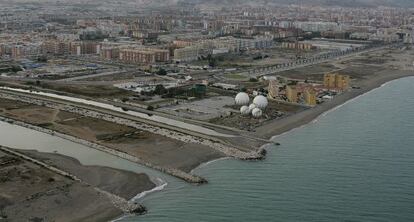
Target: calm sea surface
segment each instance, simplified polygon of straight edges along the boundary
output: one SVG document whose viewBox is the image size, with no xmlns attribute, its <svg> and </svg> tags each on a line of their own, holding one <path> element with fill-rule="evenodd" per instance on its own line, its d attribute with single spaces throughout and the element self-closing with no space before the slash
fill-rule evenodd
<svg viewBox="0 0 414 222">
<path fill-rule="evenodd" d="M 390 83 L 358 98 L 321 117 L 315 122 L 276 138 L 282 145 L 277 147 L 269 147 L 268 157 L 265 161 L 247 162 L 232 160 L 220 160 L 200 168 L 194 172 L 210 180 L 208 185 L 192 186 L 175 179 L 94 150 L 22 128 L 0 123 L 0 144 L 28 149 L 32 147 L 50 152 L 54 150 L 80 159 L 85 164 L 107 165 L 137 172 L 146 172 L 155 177 L 159 177 L 167 181 L 168 185 L 164 191 L 151 194 L 140 201 L 150 209 L 147 215 L 122 219 L 122 221 L 152 221 L 156 222 L 187 221 L 414 221 L 414 78 L 405 78 Z"/>
</svg>

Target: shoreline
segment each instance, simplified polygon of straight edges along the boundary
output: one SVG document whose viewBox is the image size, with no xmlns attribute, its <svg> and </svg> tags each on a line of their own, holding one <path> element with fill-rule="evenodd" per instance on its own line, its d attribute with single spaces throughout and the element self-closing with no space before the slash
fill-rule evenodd
<svg viewBox="0 0 414 222">
<path fill-rule="evenodd" d="M 286 117 L 282 119 L 275 120 L 257 128 L 253 135 L 264 138 L 269 138 L 269 140 L 273 140 L 282 135 L 298 128 L 300 128 L 316 120 L 321 116 L 349 102 L 386 84 L 392 81 L 400 79 L 414 76 L 414 72 L 412 71 L 385 70 L 378 74 L 381 76 L 359 81 L 354 83 L 360 87 L 360 89 L 351 89 L 335 97 L 331 100 L 315 107 Z M 268 143 L 262 145 L 262 147 L 268 144 Z"/>
<path fill-rule="evenodd" d="M 294 122 L 293 118 L 296 115 L 301 113 L 294 114 L 283 119 L 275 120 L 260 127 L 274 125 L 278 123 L 276 122 L 286 119 L 285 121 L 293 121 L 289 124 L 290 128 L 287 128 L 277 134 L 270 137 L 269 141 L 273 141 L 279 137 L 292 132 L 308 125 L 309 124 L 317 122 L 319 118 L 324 116 L 349 103 L 368 93 L 370 93 L 394 81 L 406 78 L 414 78 L 414 71 L 399 71 L 400 75 L 396 76 L 392 76 L 388 78 L 382 79 L 376 79 L 375 85 L 371 80 L 371 87 L 362 89 L 356 93 L 351 93 L 348 91 L 336 97 L 328 102 L 332 102 L 339 96 L 343 96 L 340 101 L 335 101 L 335 103 L 331 103 L 327 106 L 317 112 L 312 109 L 302 111 L 302 113 L 308 111 L 313 111 L 305 120 L 308 121 L 297 126 L 298 122 Z M 201 164 L 192 170 L 191 173 L 212 163 L 223 160 L 234 159 L 230 157 L 222 157 Z M 274 144 L 272 143 L 264 143 L 259 147 L 265 150 L 268 150 L 267 147 Z M 314 118 L 310 118 L 311 114 L 316 115 Z M 258 136 L 263 136 L 266 134 L 261 134 Z"/>
</svg>

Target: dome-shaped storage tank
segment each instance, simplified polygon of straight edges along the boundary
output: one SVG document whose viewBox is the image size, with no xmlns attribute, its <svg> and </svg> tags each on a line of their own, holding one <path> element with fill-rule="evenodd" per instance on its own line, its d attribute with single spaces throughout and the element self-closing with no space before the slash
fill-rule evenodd
<svg viewBox="0 0 414 222">
<path fill-rule="evenodd" d="M 240 113 L 243 115 L 249 115 L 250 114 L 249 107 L 247 106 L 242 106 L 240 109 Z"/>
<path fill-rule="evenodd" d="M 268 103 L 268 102 L 267 98 L 261 95 L 259 95 L 255 97 L 253 101 L 253 102 L 257 107 L 261 109 L 265 109 L 267 107 Z"/>
<path fill-rule="evenodd" d="M 237 94 L 235 98 L 235 103 L 238 105 L 245 105 L 249 104 L 250 100 L 250 99 L 247 93 L 243 92 L 241 92 Z"/>
<path fill-rule="evenodd" d="M 263 113 L 261 112 L 263 111 L 258 108 L 254 108 L 256 109 L 253 109 L 252 113 L 253 117 L 257 118 L 261 117 Z"/>
<path fill-rule="evenodd" d="M 250 104 L 249 107 L 249 113 L 251 113 L 253 109 L 257 108 L 258 107 L 254 104 Z"/>
</svg>

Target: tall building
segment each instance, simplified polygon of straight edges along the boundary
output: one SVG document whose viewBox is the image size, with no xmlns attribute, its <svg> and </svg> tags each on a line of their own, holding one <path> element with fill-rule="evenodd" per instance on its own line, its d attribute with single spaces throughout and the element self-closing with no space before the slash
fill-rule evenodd
<svg viewBox="0 0 414 222">
<path fill-rule="evenodd" d="M 307 88 L 306 90 L 305 88 L 304 94 L 304 98 L 305 104 L 311 106 L 315 106 L 316 104 L 316 94 L 315 90 L 311 88 Z"/>
<path fill-rule="evenodd" d="M 292 49 L 307 50 L 311 50 L 313 47 L 313 45 L 309 43 L 295 43 L 283 42 L 282 44 L 282 48 Z"/>
<path fill-rule="evenodd" d="M 32 56 L 37 56 L 40 54 L 41 50 L 40 44 L 34 43 L 24 43 L 20 44 L 16 44 L 11 47 L 11 58 L 16 59 L 20 59 Z"/>
<path fill-rule="evenodd" d="M 102 44 L 94 41 L 74 41 L 76 42 L 71 42 L 70 46 L 70 50 L 71 54 L 75 55 L 94 54 L 100 54 L 101 45 Z"/>
<path fill-rule="evenodd" d="M 174 60 L 177 61 L 192 61 L 197 60 L 200 55 L 204 53 L 201 52 L 203 51 L 200 47 L 196 45 L 197 46 L 191 46 L 183 48 L 175 49 L 174 52 Z"/>
<path fill-rule="evenodd" d="M 336 79 L 335 80 L 336 84 L 336 88 L 338 88 L 342 90 L 347 90 L 349 88 L 350 78 L 348 75 L 336 75 Z"/>
<path fill-rule="evenodd" d="M 329 88 L 335 88 L 336 74 L 330 73 L 326 73 L 324 76 L 324 87 Z"/>
<path fill-rule="evenodd" d="M 119 58 L 120 50 L 118 47 L 104 46 L 103 46 L 100 53 L 101 58 L 104 59 L 108 60 L 117 59 Z"/>
<path fill-rule="evenodd" d="M 328 73 L 324 75 L 324 87 L 331 89 L 336 89 L 345 90 L 349 88 L 350 82 L 350 77 L 347 75 L 342 75 L 335 73 Z"/>
<path fill-rule="evenodd" d="M 60 55 L 64 55 L 69 53 L 70 46 L 70 42 L 68 41 L 58 40 L 54 39 L 50 39 L 45 41 L 44 41 L 41 46 L 42 52 L 48 54 Z"/>
<path fill-rule="evenodd" d="M 124 62 L 131 63 L 147 63 L 165 62 L 169 61 L 169 52 L 168 50 L 156 49 L 150 49 L 144 48 L 142 49 L 121 49 L 119 52 L 119 60 Z"/>
<path fill-rule="evenodd" d="M 296 87 L 297 86 L 287 85 L 286 88 L 286 96 L 289 102 L 296 103 L 298 102 L 298 93 Z"/>
</svg>

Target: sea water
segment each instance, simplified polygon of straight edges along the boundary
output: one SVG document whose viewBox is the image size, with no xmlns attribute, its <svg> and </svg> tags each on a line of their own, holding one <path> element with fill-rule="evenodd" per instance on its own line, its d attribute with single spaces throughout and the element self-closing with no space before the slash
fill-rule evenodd
<svg viewBox="0 0 414 222">
<path fill-rule="evenodd" d="M 180 221 L 414 221 L 414 78 L 405 78 L 388 83 L 384 86 L 347 103 L 337 109 L 322 116 L 312 123 L 273 139 L 283 144 L 278 147 L 269 147 L 268 157 L 265 161 L 247 162 L 232 160 L 221 160 L 199 169 L 194 172 L 210 180 L 208 185 L 178 187 L 144 197 L 143 203 L 150 209 L 147 215 L 125 219 L 123 221 L 167 222 Z"/>
</svg>

